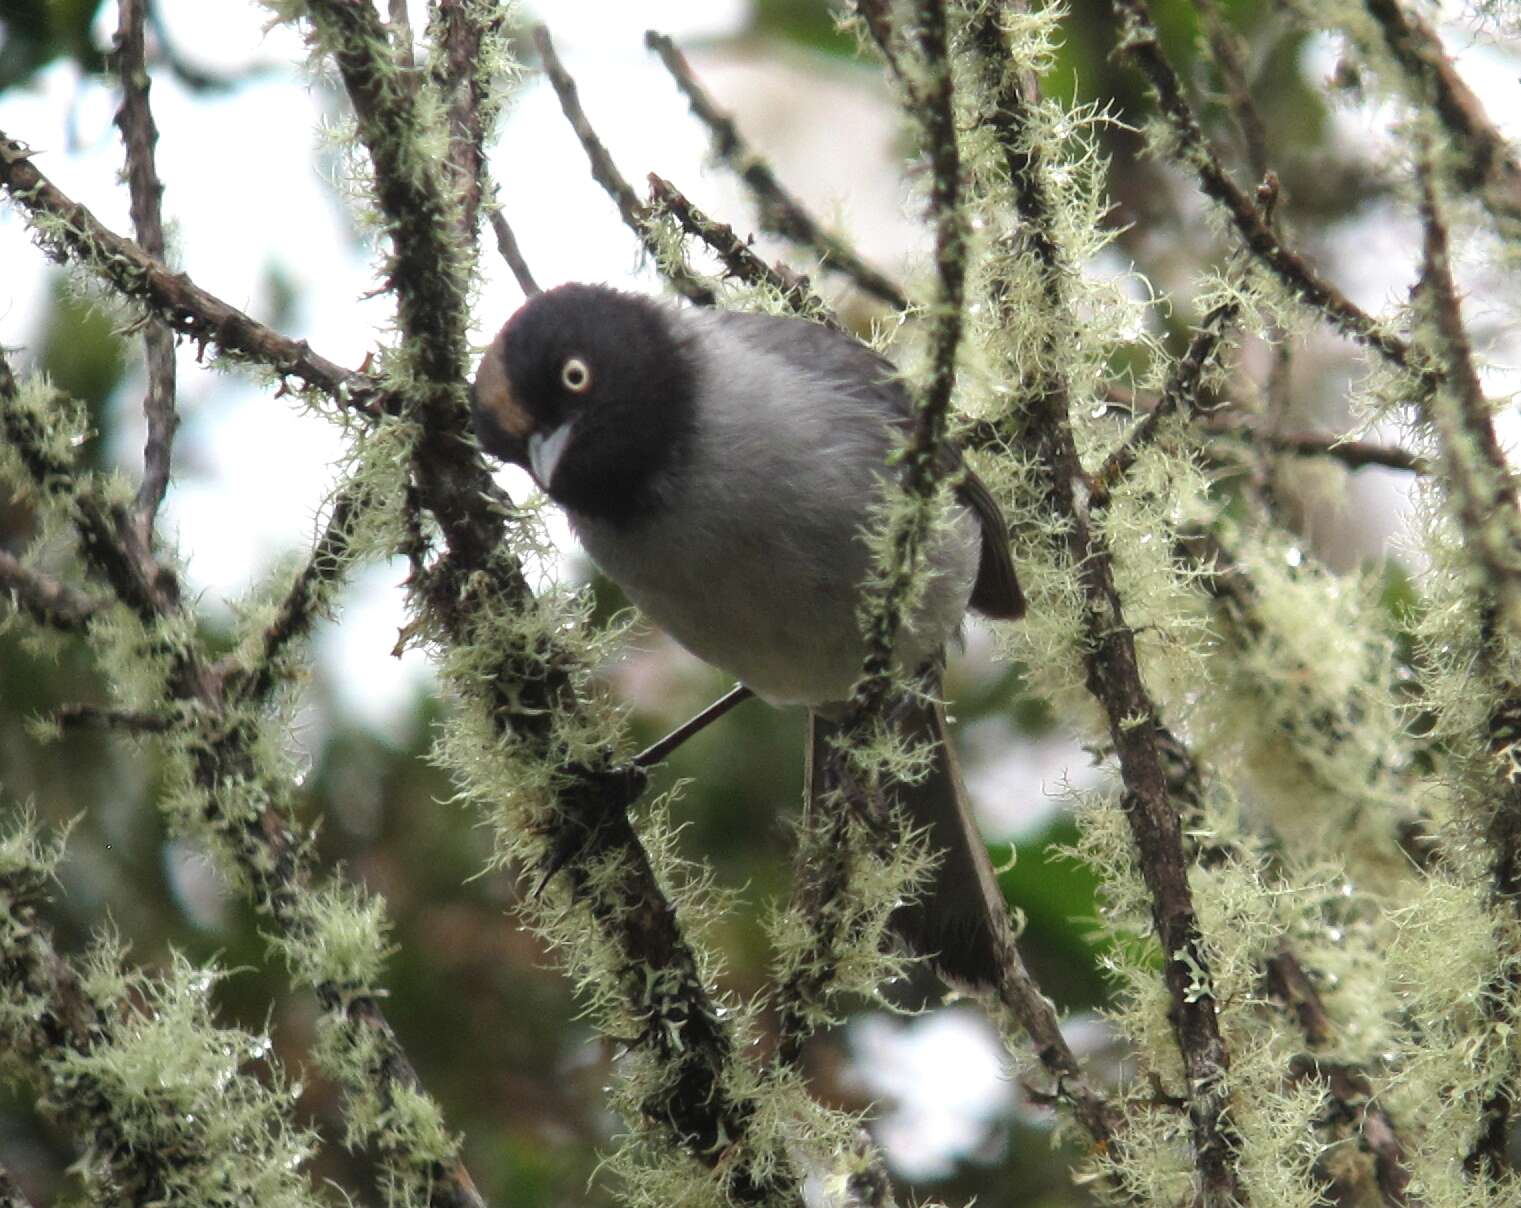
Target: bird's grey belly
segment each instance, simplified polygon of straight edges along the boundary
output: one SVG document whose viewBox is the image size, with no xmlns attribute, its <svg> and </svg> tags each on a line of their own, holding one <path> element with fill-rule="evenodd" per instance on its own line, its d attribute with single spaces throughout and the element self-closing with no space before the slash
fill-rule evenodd
<svg viewBox="0 0 1521 1208">
<path fill-rule="evenodd" d="M 572 518 L 589 555 L 646 615 L 697 656 L 731 674 L 770 702 L 820 704 L 847 699 L 860 672 L 865 650 L 859 617 L 860 587 L 870 567 L 869 551 L 859 532 L 867 515 L 863 499 L 857 516 L 814 517 L 812 523 L 789 517 L 742 508 L 684 510 L 688 523 L 654 520 L 632 528 Z M 915 667 L 941 647 L 960 624 L 975 576 L 980 543 L 976 519 L 961 509 L 954 520 L 932 543 L 933 573 L 916 612 L 899 638 L 899 661 Z"/>
</svg>

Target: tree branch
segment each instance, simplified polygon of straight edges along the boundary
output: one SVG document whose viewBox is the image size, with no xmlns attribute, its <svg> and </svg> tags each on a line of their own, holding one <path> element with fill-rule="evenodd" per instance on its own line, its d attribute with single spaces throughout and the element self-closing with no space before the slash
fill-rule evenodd
<svg viewBox="0 0 1521 1208">
<path fill-rule="evenodd" d="M 0 549 L 0 589 L 11 594 L 15 603 L 40 623 L 65 632 L 83 632 L 90 618 L 103 606 L 103 602 L 67 586 L 49 576 L 28 567 L 7 551 Z M 0 363 L 0 375 L 8 376 L 9 370 Z"/>
<path fill-rule="evenodd" d="M 1161 48 L 1146 0 L 1113 0 L 1122 24 L 1122 35 L 1116 51 L 1135 61 L 1148 81 L 1179 148 L 1178 161 L 1197 178 L 1204 193 L 1223 206 L 1247 249 L 1294 295 L 1345 335 L 1367 346 L 1399 369 L 1419 375 L 1424 368 L 1412 360 L 1410 346 L 1321 277 L 1307 262 L 1279 239 L 1254 203 L 1229 176 L 1205 136 L 1179 78 Z"/>
<path fill-rule="evenodd" d="M 1388 48 L 1419 105 L 1431 107 L 1448 135 L 1443 151 L 1457 159 L 1461 166 L 1456 182 L 1463 192 L 1476 192 L 1501 229 L 1511 239 L 1521 238 L 1521 166 L 1512 147 L 1491 121 L 1480 102 L 1455 69 L 1434 29 L 1418 14 L 1396 0 L 1365 0 L 1366 9 L 1381 31 Z"/>
<path fill-rule="evenodd" d="M 718 257 L 730 277 L 775 291 L 785 300 L 794 314 L 823 324 L 837 331 L 842 329 L 830 308 L 812 291 L 806 278 L 797 276 L 780 265 L 768 266 L 730 226 L 710 218 L 691 203 L 674 185 L 652 172 L 648 176 L 653 207 L 671 214 L 685 232 L 706 244 Z"/>
<path fill-rule="evenodd" d="M 343 406 L 373 414 L 395 409 L 396 404 L 371 378 L 345 369 L 313 352 L 305 342 L 290 340 L 195 285 L 186 275 L 173 273 L 134 242 L 112 233 L 85 207 L 63 195 L 30 161 L 32 152 L 0 131 L 0 184 L 24 213 L 43 246 L 55 257 L 73 259 L 127 298 L 143 304 L 180 334 L 191 338 L 202 349 L 212 343 L 232 357 L 267 367 L 282 378 L 291 377 Z"/>
<path fill-rule="evenodd" d="M 310 939 L 314 924 L 311 906 L 317 891 L 309 846 L 290 820 L 290 785 L 272 782 L 259 764 L 256 733 L 248 714 L 233 708 L 224 690 L 225 672 L 208 667 L 200 643 L 177 627 L 187 619 L 175 575 L 136 540 L 137 528 L 122 510 L 101 499 L 93 483 L 77 481 L 72 466 L 50 461 L 18 407 L 14 381 L 0 356 L 0 425 L 43 491 L 68 500 L 79 525 L 85 559 L 153 633 L 161 634 L 172 669 L 167 682 L 173 704 L 183 707 L 183 726 L 166 727 L 182 734 L 191 751 L 192 775 L 203 801 L 203 821 L 210 835 L 226 844 L 237 867 L 247 879 L 255 907 L 274 920 L 286 942 L 298 946 Z M 319 979 L 312 988 L 321 1008 L 352 1036 L 369 1037 L 362 1051 L 374 1054 L 375 1063 L 347 1088 L 352 1093 L 374 1094 L 387 1103 L 400 1089 L 419 1090 L 417 1075 L 384 1017 L 374 994 Z M 405 1150 L 405 1134 L 381 1147 L 396 1174 L 427 1190 L 427 1201 L 436 1208 L 482 1208 L 480 1198 L 463 1166 Z M 273 675 L 252 678 L 265 694 L 274 686 Z M 289 625 L 265 645 L 277 647 L 288 635 Z M 297 589 L 311 586 L 305 575 Z M 330 561 L 334 551 L 318 551 Z"/>
<path fill-rule="evenodd" d="M 486 183 L 485 144 L 500 107 L 494 96 L 491 75 L 496 66 L 496 56 L 487 50 L 500 36 L 508 9 L 503 5 L 484 5 L 468 0 L 435 0 L 428 38 L 435 51 L 428 75 L 445 100 L 449 135 L 448 167 L 461 212 L 458 229 L 462 239 L 475 239 L 481 201 Z"/>
<path fill-rule="evenodd" d="M 118 0 L 117 64 L 124 96 L 116 117 L 126 149 L 126 172 L 133 222 L 139 244 L 147 255 L 162 263 L 166 258 L 161 212 L 162 184 L 157 175 L 154 150 L 158 135 L 148 98 L 150 83 L 144 52 L 144 23 L 146 0 Z M 140 540 L 146 545 L 151 541 L 155 516 L 167 490 L 171 470 L 172 446 L 178 422 L 175 406 L 176 377 L 174 339 L 169 328 L 160 318 L 148 317 L 144 329 L 148 388 L 142 404 L 147 427 L 143 459 L 145 472 L 135 501 Z"/>
<path fill-rule="evenodd" d="M 592 127 L 580 103 L 577 86 L 557 55 L 547 27 L 538 25 L 533 32 L 544 70 L 559 100 L 563 112 L 587 155 L 593 177 L 614 202 L 625 224 L 635 235 L 671 285 L 688 300 L 700 306 L 713 306 L 716 300 L 713 290 L 683 265 L 663 263 L 660 247 L 650 226 L 650 215 L 647 208 L 618 169 L 605 145 Z"/>
<path fill-rule="evenodd" d="M 820 257 L 824 269 L 844 275 L 861 289 L 900 311 L 910 306 L 900 287 L 863 261 L 847 242 L 825 230 L 794 195 L 781 185 L 770 166 L 749 147 L 731 117 L 721 111 L 697 79 L 687 59 L 671 38 L 652 29 L 645 33 L 646 46 L 656 52 L 689 103 L 692 112 L 709 129 L 715 154 L 750 187 L 756 198 L 762 228 L 807 247 Z"/>
<path fill-rule="evenodd" d="M 1501 449 L 1476 370 L 1450 268 L 1447 230 L 1430 164 L 1423 160 L 1419 169 L 1421 189 L 1421 219 L 1424 233 L 1422 271 L 1415 295 L 1433 318 L 1436 336 L 1433 360 L 1441 367 L 1442 384 L 1425 398 L 1425 416 L 1435 429 L 1440 442 L 1444 469 L 1469 549 L 1482 570 L 1489 593 L 1511 633 L 1521 633 L 1521 510 L 1510 468 Z"/>
<path fill-rule="evenodd" d="M 1111 452 L 1093 478 L 1092 506 L 1104 506 L 1114 488 L 1123 480 L 1145 448 L 1156 440 L 1162 421 L 1181 411 L 1190 419 L 1199 419 L 1199 392 L 1204 372 L 1220 354 L 1226 331 L 1237 321 L 1240 305 L 1232 300 L 1219 304 L 1207 314 L 1184 355 L 1173 367 L 1163 392 L 1153 407 L 1118 447 Z"/>
<path fill-rule="evenodd" d="M 533 275 L 521 251 L 513 231 L 499 206 L 489 210 L 488 216 L 496 238 L 498 249 L 525 296 L 530 297 L 542 292 Z"/>
<path fill-rule="evenodd" d="M 1203 1202 L 1209 1208 L 1246 1202 L 1237 1166 L 1238 1136 L 1233 1122 L 1228 1079 L 1230 1056 L 1219 1026 L 1209 969 L 1190 888 L 1178 814 L 1170 800 L 1159 747 L 1162 728 L 1156 707 L 1143 683 L 1134 641 L 1114 579 L 1112 554 L 1089 517 L 1091 482 L 1079 459 L 1071 423 L 1069 383 L 1057 371 L 1046 369 L 1021 385 L 1026 408 L 1010 441 L 1045 471 L 1045 505 L 1058 525 L 1066 561 L 1084 598 L 1082 648 L 1088 690 L 1104 709 L 1124 789 L 1122 804 L 1148 892 L 1171 1005 L 1169 1015 L 1188 1080 L 1188 1110 Z M 1068 313 L 1064 260 L 1052 230 L 1052 210 L 1040 150 L 1025 137 L 1035 93 L 1025 95 L 1005 67 L 1007 51 L 992 8 L 975 17 L 971 40 L 986 87 L 997 102 L 991 119 L 1003 150 L 1014 205 L 1022 221 L 1012 239 L 1038 266 L 1051 341 Z M 1011 301 L 995 282 L 991 303 L 999 315 L 1008 316 Z M 1060 365 L 1062 357 L 1048 347 L 1039 364 Z"/>
</svg>

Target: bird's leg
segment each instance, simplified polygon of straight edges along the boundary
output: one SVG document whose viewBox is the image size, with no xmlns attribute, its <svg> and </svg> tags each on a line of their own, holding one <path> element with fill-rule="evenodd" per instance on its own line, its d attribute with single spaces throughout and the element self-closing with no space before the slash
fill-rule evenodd
<svg viewBox="0 0 1521 1208">
<path fill-rule="evenodd" d="M 539 881 L 533 892 L 535 898 L 541 895 L 550 880 L 591 843 L 598 830 L 614 815 L 622 821 L 628 808 L 642 793 L 649 769 L 662 761 L 688 739 L 753 695 L 751 690 L 740 684 L 625 764 L 598 772 L 583 771 L 576 790 L 564 804 L 569 815 L 577 820 L 574 824 L 562 827 L 541 864 Z"/>
<path fill-rule="evenodd" d="M 742 684 L 737 684 L 734 688 L 684 723 L 634 757 L 632 762 L 635 767 L 646 769 L 663 761 L 686 741 L 754 694 L 749 688 Z"/>
</svg>

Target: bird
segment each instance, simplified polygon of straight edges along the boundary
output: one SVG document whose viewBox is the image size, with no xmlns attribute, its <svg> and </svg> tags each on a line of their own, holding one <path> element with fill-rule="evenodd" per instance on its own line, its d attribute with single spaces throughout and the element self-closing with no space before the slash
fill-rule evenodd
<svg viewBox="0 0 1521 1208">
<path fill-rule="evenodd" d="M 485 452 L 524 468 L 565 515 L 590 559 L 646 615 L 697 657 L 727 672 L 773 706 L 805 705 L 810 719 L 808 766 L 815 769 L 846 708 L 867 651 L 860 620 L 863 586 L 875 564 L 867 537 L 891 474 L 889 457 L 913 424 L 913 403 L 892 363 L 845 332 L 800 317 L 689 307 L 599 284 L 567 283 L 532 296 L 509 318 L 482 355 L 470 392 L 474 430 Z M 928 580 L 900 629 L 894 657 L 910 673 L 928 667 L 933 688 L 904 729 L 935 744 L 929 775 L 898 789 L 898 802 L 940 858 L 919 899 L 894 911 L 892 927 L 952 987 L 994 985 L 1008 928 L 1006 905 L 973 818 L 938 693 L 938 664 L 969 610 L 997 619 L 1018 620 L 1025 608 L 1003 516 L 988 488 L 948 445 L 943 468 L 955 476 L 955 505 L 925 546 Z"/>
</svg>

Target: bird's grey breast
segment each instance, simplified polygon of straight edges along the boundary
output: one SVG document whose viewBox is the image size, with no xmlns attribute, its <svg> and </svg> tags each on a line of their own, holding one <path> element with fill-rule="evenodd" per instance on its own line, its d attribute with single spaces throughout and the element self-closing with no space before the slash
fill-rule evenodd
<svg viewBox="0 0 1521 1208">
<path fill-rule="evenodd" d="M 847 697 L 864 655 L 857 605 L 871 559 L 863 534 L 883 491 L 896 400 L 882 394 L 869 374 L 882 372 L 873 354 L 832 335 L 800 356 L 777 337 L 799 335 L 800 323 L 681 311 L 692 332 L 698 365 L 696 427 L 684 459 L 660 486 L 661 507 L 630 525 L 571 516 L 587 552 L 648 616 L 699 657 L 735 675 L 775 703 L 836 701 Z M 938 568 L 908 639 L 905 659 L 925 657 L 946 640 L 961 618 L 977 567 L 977 522 L 963 512 L 931 556 Z"/>
</svg>

